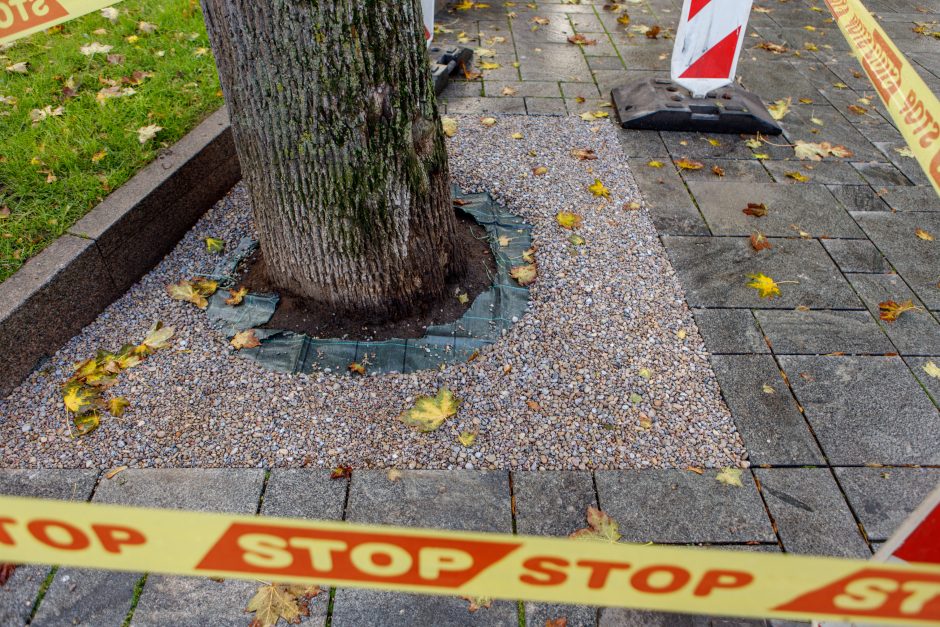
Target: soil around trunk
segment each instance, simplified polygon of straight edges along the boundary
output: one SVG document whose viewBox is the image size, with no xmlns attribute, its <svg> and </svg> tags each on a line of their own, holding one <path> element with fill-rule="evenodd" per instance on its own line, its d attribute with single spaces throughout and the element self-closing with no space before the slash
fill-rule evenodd
<svg viewBox="0 0 940 627">
<path fill-rule="evenodd" d="M 277 288 L 269 278 L 263 254 L 258 250 L 242 263 L 238 271 L 238 284 L 256 293 L 279 293 L 280 301 L 272 319 L 262 327 L 303 333 L 315 338 L 333 338 L 370 341 L 378 341 L 396 338 L 406 339 L 423 337 L 428 326 L 452 322 L 464 314 L 479 294 L 491 287 L 496 271 L 496 264 L 487 231 L 463 212 L 457 211 L 457 238 L 464 246 L 466 257 L 466 272 L 459 277 L 449 277 L 442 297 L 430 302 L 417 314 L 397 320 L 382 320 L 340 315 L 328 307 Z M 468 296 L 464 304 L 458 297 L 461 293 Z"/>
</svg>

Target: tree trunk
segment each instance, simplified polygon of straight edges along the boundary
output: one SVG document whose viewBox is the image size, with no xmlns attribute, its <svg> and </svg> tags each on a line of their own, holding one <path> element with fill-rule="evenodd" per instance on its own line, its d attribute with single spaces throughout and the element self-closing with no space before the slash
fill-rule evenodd
<svg viewBox="0 0 940 627">
<path fill-rule="evenodd" d="M 456 219 L 451 205 L 446 147 L 427 61 L 419 0 L 202 0 L 207 26 L 231 118 L 238 155 L 253 204 L 254 218 L 270 280 L 279 288 L 333 308 L 338 312 L 382 319 L 406 316 L 442 294 L 448 277 L 463 272 L 464 256 L 456 235 Z"/>
</svg>

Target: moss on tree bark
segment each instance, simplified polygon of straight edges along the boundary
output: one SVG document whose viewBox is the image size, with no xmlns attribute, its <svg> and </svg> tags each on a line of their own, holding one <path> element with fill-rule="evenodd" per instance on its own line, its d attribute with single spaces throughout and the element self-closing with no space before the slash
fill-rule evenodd
<svg viewBox="0 0 940 627">
<path fill-rule="evenodd" d="M 242 171 L 252 199 L 255 223 L 271 281 L 280 288 L 346 313 L 383 318 L 400 317 L 441 296 L 448 276 L 462 272 L 464 258 L 456 234 L 456 221 L 450 201 L 448 164 L 445 142 L 426 57 L 419 0 L 201 0 L 229 111 Z"/>
</svg>

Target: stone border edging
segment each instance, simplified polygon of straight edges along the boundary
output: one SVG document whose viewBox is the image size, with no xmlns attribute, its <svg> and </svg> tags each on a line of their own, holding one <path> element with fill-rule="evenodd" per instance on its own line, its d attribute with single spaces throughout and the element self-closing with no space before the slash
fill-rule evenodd
<svg viewBox="0 0 940 627">
<path fill-rule="evenodd" d="M 0 397 L 9 394 L 45 357 L 55 352 L 169 253 L 205 211 L 229 191 L 242 178 L 234 144 L 227 109 L 223 106 L 108 196 L 67 231 L 0 285 L 0 370 L 6 374 L 0 380 Z"/>
</svg>

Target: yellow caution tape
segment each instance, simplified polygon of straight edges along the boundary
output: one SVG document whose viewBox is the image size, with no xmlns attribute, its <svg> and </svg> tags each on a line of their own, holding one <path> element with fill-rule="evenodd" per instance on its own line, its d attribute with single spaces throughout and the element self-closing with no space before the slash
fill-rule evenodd
<svg viewBox="0 0 940 627">
<path fill-rule="evenodd" d="M 904 56 L 859 0 L 825 0 L 830 10 L 845 37 L 862 64 L 863 68 L 914 155 L 937 191 L 940 195 L 940 103 Z"/>
<path fill-rule="evenodd" d="M 295 583 L 312 583 L 421 593 L 634 608 L 711 615 L 911 624 L 940 624 L 940 565 L 876 564 L 857 560 L 510 535 L 374 526 L 357 524 L 126 507 L 0 496 L 0 562 L 54 564 L 103 569 Z"/>
<path fill-rule="evenodd" d="M 11 42 L 39 31 L 73 19 L 96 10 L 115 4 L 121 0 L 0 0 L 0 44 Z"/>
</svg>

